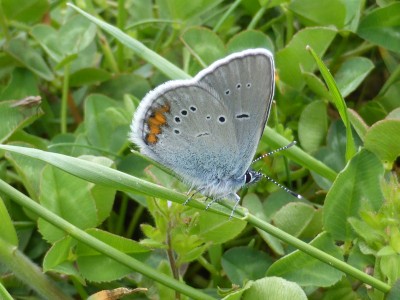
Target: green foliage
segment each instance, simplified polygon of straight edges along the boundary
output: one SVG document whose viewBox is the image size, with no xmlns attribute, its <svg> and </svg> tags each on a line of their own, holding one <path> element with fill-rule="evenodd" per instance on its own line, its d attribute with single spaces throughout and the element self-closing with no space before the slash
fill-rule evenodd
<svg viewBox="0 0 400 300">
<path fill-rule="evenodd" d="M 316 259 L 311 258 L 306 254 L 297 250 L 275 262 L 267 271 L 267 276 L 279 276 L 299 284 L 304 287 L 311 286 L 315 286 L 326 287 L 331 286 L 337 282 L 344 275 L 339 271 Z M 325 232 L 316 237 L 310 244 L 327 253 L 333 257 L 343 260 L 342 254 L 339 248 L 333 244 L 332 238 Z"/>
<path fill-rule="evenodd" d="M 400 154 L 400 4 L 395 1 L 296 0 L 188 1 L 181 0 L 77 1 L 76 6 L 53 0 L 14 1 L 4 0 L 0 2 L 1 49 L 0 62 L 0 298 L 63 299 L 84 299 L 102 290 L 118 293 L 126 299 L 362 299 L 398 299 L 400 277 L 400 199 L 398 179 L 398 158 Z M 260 160 L 253 166 L 304 196 L 300 201 L 270 182 L 262 181 L 241 191 L 242 205 L 233 219 L 229 219 L 232 203 L 222 201 L 205 210 L 206 203 L 196 196 L 185 206 L 187 187 L 166 170 L 137 153 L 127 140 L 131 118 L 140 100 L 150 89 L 167 80 L 189 78 L 214 61 L 236 51 L 263 47 L 274 53 L 276 64 L 276 102 L 258 149 L 260 155 L 298 139 L 299 146 Z"/>
</svg>

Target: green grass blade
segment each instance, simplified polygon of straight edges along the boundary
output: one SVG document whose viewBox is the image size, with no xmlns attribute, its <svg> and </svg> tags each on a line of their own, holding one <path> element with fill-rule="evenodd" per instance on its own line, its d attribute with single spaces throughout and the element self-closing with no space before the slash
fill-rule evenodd
<svg viewBox="0 0 400 300">
<path fill-rule="evenodd" d="M 12 296 L 11 296 L 5 288 L 3 284 L 0 281 L 0 298 L 6 300 L 13 300 Z"/>
<path fill-rule="evenodd" d="M 312 48 L 309 46 L 307 46 L 307 50 L 309 50 L 316 62 L 328 88 L 331 94 L 333 102 L 337 109 L 346 128 L 346 160 L 350 160 L 356 153 L 356 149 L 352 133 L 350 120 L 348 114 L 346 104 L 335 82 L 333 77 L 328 69 Z"/>
<path fill-rule="evenodd" d="M 124 45 L 133 50 L 133 52 L 151 64 L 158 69 L 164 74 L 168 77 L 172 79 L 188 79 L 192 77 L 161 56 L 149 49 L 145 45 L 129 36 L 116 27 L 109 24 L 87 13 L 76 6 L 70 3 L 68 3 L 69 6 L 87 18 L 101 28 L 113 36 Z"/>
</svg>

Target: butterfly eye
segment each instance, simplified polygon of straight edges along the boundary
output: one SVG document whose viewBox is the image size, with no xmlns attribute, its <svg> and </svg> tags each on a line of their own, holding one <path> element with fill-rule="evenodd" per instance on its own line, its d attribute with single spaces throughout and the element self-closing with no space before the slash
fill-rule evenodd
<svg viewBox="0 0 400 300">
<path fill-rule="evenodd" d="M 245 183 L 247 184 L 251 182 L 252 181 L 252 177 L 251 173 L 247 171 L 245 174 Z"/>
</svg>

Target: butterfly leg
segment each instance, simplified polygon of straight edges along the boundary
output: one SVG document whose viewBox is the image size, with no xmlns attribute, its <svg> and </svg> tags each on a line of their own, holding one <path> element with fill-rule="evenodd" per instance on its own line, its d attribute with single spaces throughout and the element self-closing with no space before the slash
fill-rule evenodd
<svg viewBox="0 0 400 300">
<path fill-rule="evenodd" d="M 195 194 L 200 193 L 201 193 L 202 189 L 201 189 L 197 191 L 195 190 L 191 187 L 189 191 L 187 193 L 188 196 L 192 190 L 194 190 L 192 194 L 187 198 L 183 204 L 183 205 L 187 205 L 188 202 L 193 198 Z"/>
<path fill-rule="evenodd" d="M 187 205 L 188 203 L 193 197 L 197 192 L 195 190 L 185 201 L 183 204 L 183 205 Z"/>
<path fill-rule="evenodd" d="M 213 203 L 217 202 L 223 198 L 224 197 L 221 197 L 217 198 L 213 198 L 208 204 L 207 203 L 206 210 L 210 208 Z"/>
<path fill-rule="evenodd" d="M 237 194 L 232 194 L 234 195 L 234 199 L 235 203 L 231 212 L 229 219 L 233 219 L 232 218 L 236 209 L 239 204 L 241 199 L 240 198 Z"/>
<path fill-rule="evenodd" d="M 194 186 L 192 185 L 187 192 L 186 195 L 188 195 L 194 190 L 195 190 Z M 196 191 L 195 192 L 196 194 Z"/>
<path fill-rule="evenodd" d="M 206 196 L 206 198 L 204 200 L 205 203 L 207 203 L 208 199 L 212 199 L 208 196 Z"/>
<path fill-rule="evenodd" d="M 237 194 L 230 194 L 226 197 L 220 197 L 212 199 L 212 201 L 206 205 L 206 211 L 213 203 L 217 202 L 222 199 L 225 198 L 232 199 L 235 203 L 233 207 L 232 211 L 229 218 L 230 219 L 232 218 L 236 209 L 239 204 L 241 199 L 240 198 Z"/>
</svg>

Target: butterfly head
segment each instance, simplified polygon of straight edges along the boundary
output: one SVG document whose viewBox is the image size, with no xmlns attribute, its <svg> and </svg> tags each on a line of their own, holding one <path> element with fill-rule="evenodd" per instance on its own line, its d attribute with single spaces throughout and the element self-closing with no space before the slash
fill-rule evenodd
<svg viewBox="0 0 400 300">
<path fill-rule="evenodd" d="M 257 182 L 262 178 L 262 175 L 258 172 L 254 171 L 250 169 L 248 170 L 247 170 L 244 176 L 246 186 L 248 184 L 249 184 Z"/>
</svg>

